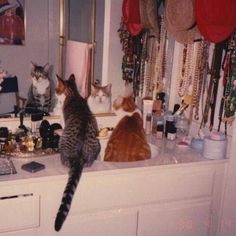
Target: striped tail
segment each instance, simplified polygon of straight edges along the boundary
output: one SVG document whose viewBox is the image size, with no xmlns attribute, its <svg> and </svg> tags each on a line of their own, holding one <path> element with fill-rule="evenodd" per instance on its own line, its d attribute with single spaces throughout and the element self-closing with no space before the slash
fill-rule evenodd
<svg viewBox="0 0 236 236">
<path fill-rule="evenodd" d="M 78 165 L 78 166 L 71 169 L 69 174 L 69 178 L 66 186 L 64 191 L 60 207 L 57 214 L 54 226 L 55 230 L 58 231 L 60 230 L 69 212 L 74 194 L 79 181 L 82 173 L 83 167 L 83 165 Z"/>
</svg>

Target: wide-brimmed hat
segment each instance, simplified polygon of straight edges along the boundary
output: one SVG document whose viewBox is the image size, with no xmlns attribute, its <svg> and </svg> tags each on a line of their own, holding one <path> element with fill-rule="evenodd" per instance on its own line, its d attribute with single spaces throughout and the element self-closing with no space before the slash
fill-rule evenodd
<svg viewBox="0 0 236 236">
<path fill-rule="evenodd" d="M 124 0 L 122 6 L 122 11 L 124 23 L 125 24 L 128 31 L 132 36 L 138 35 L 141 32 L 142 28 L 140 17 L 139 0 Z"/>
<path fill-rule="evenodd" d="M 206 40 L 216 43 L 223 41 L 229 37 L 233 32 L 236 28 L 236 0 L 195 0 L 195 4 L 196 16 L 197 24 L 200 32 Z"/>
<path fill-rule="evenodd" d="M 140 11 L 141 23 L 144 29 L 149 29 L 151 34 L 158 38 L 159 35 L 159 30 L 158 19 L 158 15 L 157 0 L 139 0 Z"/>
<path fill-rule="evenodd" d="M 194 0 L 166 0 L 165 3 L 165 18 L 166 28 L 168 32 L 172 35 L 175 40 L 181 43 L 193 43 L 195 38 L 196 39 L 200 37 L 200 36 L 196 23 L 194 5 Z"/>
</svg>

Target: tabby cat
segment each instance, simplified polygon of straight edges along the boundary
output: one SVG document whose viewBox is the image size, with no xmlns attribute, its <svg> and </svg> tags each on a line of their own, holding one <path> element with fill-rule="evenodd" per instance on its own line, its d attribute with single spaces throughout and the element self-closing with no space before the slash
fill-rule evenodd
<svg viewBox="0 0 236 236">
<path fill-rule="evenodd" d="M 63 113 L 65 125 L 62 135 L 59 142 L 59 149 L 62 163 L 69 168 L 69 178 L 63 194 L 62 200 L 55 222 L 55 230 L 59 232 L 68 214 L 71 204 L 73 196 L 81 176 L 84 166 L 90 166 L 97 157 L 100 151 L 100 144 L 97 138 L 98 132 L 98 128 L 96 120 L 89 108 L 85 99 L 78 92 L 75 80 L 75 76 L 72 74 L 68 80 L 62 80 L 58 75 L 57 78 L 58 82 L 56 88 L 56 92 L 58 95 L 65 94 L 65 99 L 63 107 Z"/>
<path fill-rule="evenodd" d="M 109 84 L 105 86 L 101 86 L 96 84 L 92 84 L 91 87 L 91 94 L 88 99 L 88 104 L 90 108 L 93 113 L 107 113 L 111 111 L 111 84 Z"/>
<path fill-rule="evenodd" d="M 43 65 L 45 66 L 36 65 L 35 63 L 31 62 L 32 66 L 31 73 L 32 83 L 29 89 L 28 93 L 28 97 L 26 105 L 26 108 L 31 109 L 33 111 L 37 109 L 48 113 L 50 111 L 51 101 L 51 84 L 49 78 L 49 64 Z"/>
<path fill-rule="evenodd" d="M 150 146 L 148 145 L 143 127 L 141 112 L 137 108 L 134 101 L 133 94 L 128 94 L 130 95 L 120 96 L 114 101 L 113 106 L 115 112 L 119 118 L 119 121 L 112 133 L 109 139 L 106 147 L 105 152 L 104 160 L 107 161 L 125 162 L 126 161 L 135 161 L 148 159 L 151 157 L 151 153 Z"/>
</svg>

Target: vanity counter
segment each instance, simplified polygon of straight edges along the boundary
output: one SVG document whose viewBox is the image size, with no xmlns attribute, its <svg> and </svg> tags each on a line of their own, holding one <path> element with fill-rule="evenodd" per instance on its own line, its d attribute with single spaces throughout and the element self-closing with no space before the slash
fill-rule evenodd
<svg viewBox="0 0 236 236">
<path fill-rule="evenodd" d="M 158 151 L 158 155 L 149 160 L 130 162 L 111 162 L 99 161 L 100 157 L 95 161 L 91 167 L 84 167 L 84 174 L 89 173 L 104 174 L 105 171 L 120 172 L 132 171 L 132 169 L 148 168 L 152 168 L 156 167 L 161 168 L 169 168 L 178 167 L 186 164 L 193 165 L 201 165 L 213 163 L 227 163 L 227 159 L 219 160 L 210 160 L 205 158 L 200 154 L 194 150 L 190 147 L 182 147 L 176 146 L 175 142 L 166 140 L 160 142 L 157 146 Z M 30 179 L 43 179 L 52 177 L 56 177 L 67 175 L 68 171 L 68 168 L 62 165 L 60 159 L 60 153 L 55 153 L 57 154 L 46 155 L 38 157 L 26 157 L 22 158 L 18 157 L 11 158 L 16 169 L 17 173 L 10 175 L 4 175 L 0 176 L 0 186 L 6 181 L 26 181 Z M 45 169 L 35 173 L 30 173 L 26 171 L 21 169 L 22 165 L 27 163 L 31 161 L 36 161 L 45 165 Z M 156 140 L 151 142 L 155 145 Z"/>
<path fill-rule="evenodd" d="M 0 176 L 0 211 L 6 213 L 0 216 L 0 235 L 28 236 L 49 235 L 91 236 L 98 235 L 107 236 L 111 235 L 116 236 L 125 235 L 144 236 L 148 235 L 185 236 L 197 235 L 202 236 L 214 236 L 218 234 L 221 219 L 222 197 L 228 159 L 220 160 L 206 160 L 198 153 L 187 147 L 177 147 L 173 149 L 172 145 L 167 145 L 164 153 L 159 142 L 160 149 L 158 156 L 148 160 L 125 163 L 104 162 L 96 160 L 91 167 L 85 168 L 74 197 L 70 211 L 62 229 L 59 233 L 54 231 L 54 221 L 67 180 L 68 169 L 61 164 L 59 154 L 32 158 L 12 158 L 18 174 Z M 21 169 L 21 166 L 32 160 L 45 164 L 45 169 L 35 173 L 29 173 Z M 192 228 L 188 228 L 189 223 Z"/>
</svg>

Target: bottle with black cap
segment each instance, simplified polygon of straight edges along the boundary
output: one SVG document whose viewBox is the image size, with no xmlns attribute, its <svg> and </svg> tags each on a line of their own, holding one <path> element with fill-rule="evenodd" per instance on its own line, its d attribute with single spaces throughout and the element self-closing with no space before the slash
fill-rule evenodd
<svg viewBox="0 0 236 236">
<path fill-rule="evenodd" d="M 167 139 L 171 140 L 175 140 L 176 138 L 176 132 L 177 130 L 175 124 L 175 120 L 174 115 L 170 114 L 169 113 L 166 117 L 165 130 L 165 135 Z"/>
</svg>

